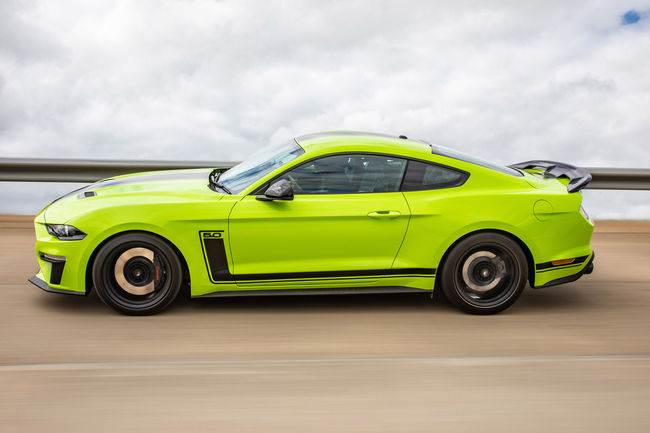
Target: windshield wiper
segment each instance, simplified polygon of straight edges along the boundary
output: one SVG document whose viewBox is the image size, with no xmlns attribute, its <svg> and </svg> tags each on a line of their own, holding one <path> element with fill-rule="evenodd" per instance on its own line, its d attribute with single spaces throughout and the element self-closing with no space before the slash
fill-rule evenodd
<svg viewBox="0 0 650 433">
<path fill-rule="evenodd" d="M 209 179 L 211 188 L 214 189 L 214 187 L 216 187 L 222 190 L 228 194 L 232 195 L 232 192 L 226 187 L 221 183 L 220 184 L 219 179 L 223 171 L 222 171 L 218 169 L 214 169 L 210 174 Z"/>
</svg>

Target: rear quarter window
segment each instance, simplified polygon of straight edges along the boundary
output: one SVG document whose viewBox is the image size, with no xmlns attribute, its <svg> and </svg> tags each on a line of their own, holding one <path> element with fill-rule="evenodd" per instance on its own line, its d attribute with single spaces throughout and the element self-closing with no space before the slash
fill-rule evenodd
<svg viewBox="0 0 650 433">
<path fill-rule="evenodd" d="M 462 185 L 468 177 L 468 173 L 447 167 L 418 161 L 410 160 L 409 159 L 401 190 L 404 191 L 412 191 L 429 190 L 454 187 Z"/>
</svg>

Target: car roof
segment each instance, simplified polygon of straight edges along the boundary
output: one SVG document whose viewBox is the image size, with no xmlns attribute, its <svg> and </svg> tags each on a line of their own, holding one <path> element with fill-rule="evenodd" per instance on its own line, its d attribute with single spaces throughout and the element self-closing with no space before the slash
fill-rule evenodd
<svg viewBox="0 0 650 433">
<path fill-rule="evenodd" d="M 295 137 L 296 142 L 307 152 L 318 152 L 322 150 L 331 149 L 333 144 L 342 147 L 348 147 L 352 150 L 366 150 L 370 147 L 379 152 L 392 152 L 398 150 L 409 153 L 419 153 L 431 155 L 431 145 L 425 141 L 410 139 L 402 135 L 401 136 L 377 133 L 354 131 L 327 131 L 325 132 L 313 133 Z"/>
</svg>

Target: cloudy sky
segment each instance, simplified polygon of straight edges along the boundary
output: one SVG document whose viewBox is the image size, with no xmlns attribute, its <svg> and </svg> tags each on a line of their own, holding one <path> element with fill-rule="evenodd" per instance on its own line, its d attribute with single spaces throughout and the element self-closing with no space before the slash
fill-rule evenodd
<svg viewBox="0 0 650 433">
<path fill-rule="evenodd" d="M 419 137 L 506 164 L 539 157 L 588 166 L 650 167 L 650 0 L 528 1 L 266 1 L 28 1 L 1 0 L 0 5 L 0 157 L 23 157 L 241 160 L 261 146 L 303 133 L 332 129 L 368 130 Z M 650 218 L 650 192 L 587 192 L 586 199 L 596 217 Z M 0 183 L 0 212 L 33 213 L 73 185 L 36 185 Z"/>
</svg>

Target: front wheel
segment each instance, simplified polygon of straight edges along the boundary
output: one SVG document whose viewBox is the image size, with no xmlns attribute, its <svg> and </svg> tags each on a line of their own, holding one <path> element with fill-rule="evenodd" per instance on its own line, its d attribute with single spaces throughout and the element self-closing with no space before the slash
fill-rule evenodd
<svg viewBox="0 0 650 433">
<path fill-rule="evenodd" d="M 498 233 L 485 232 L 470 236 L 455 245 L 447 257 L 443 266 L 440 283 L 444 294 L 449 301 L 460 309 L 473 314 L 493 314 L 504 310 L 513 304 L 521 294 L 527 282 L 528 268 L 526 257 L 520 246 L 513 239 Z"/>
<path fill-rule="evenodd" d="M 101 247 L 95 259 L 92 270 L 93 283 L 99 297 L 105 303 L 123 314 L 134 315 L 147 315 L 156 313 L 167 307 L 176 297 L 182 284 L 182 266 L 176 253 L 168 243 L 153 235 L 145 233 L 128 233 L 114 238 Z"/>
</svg>

